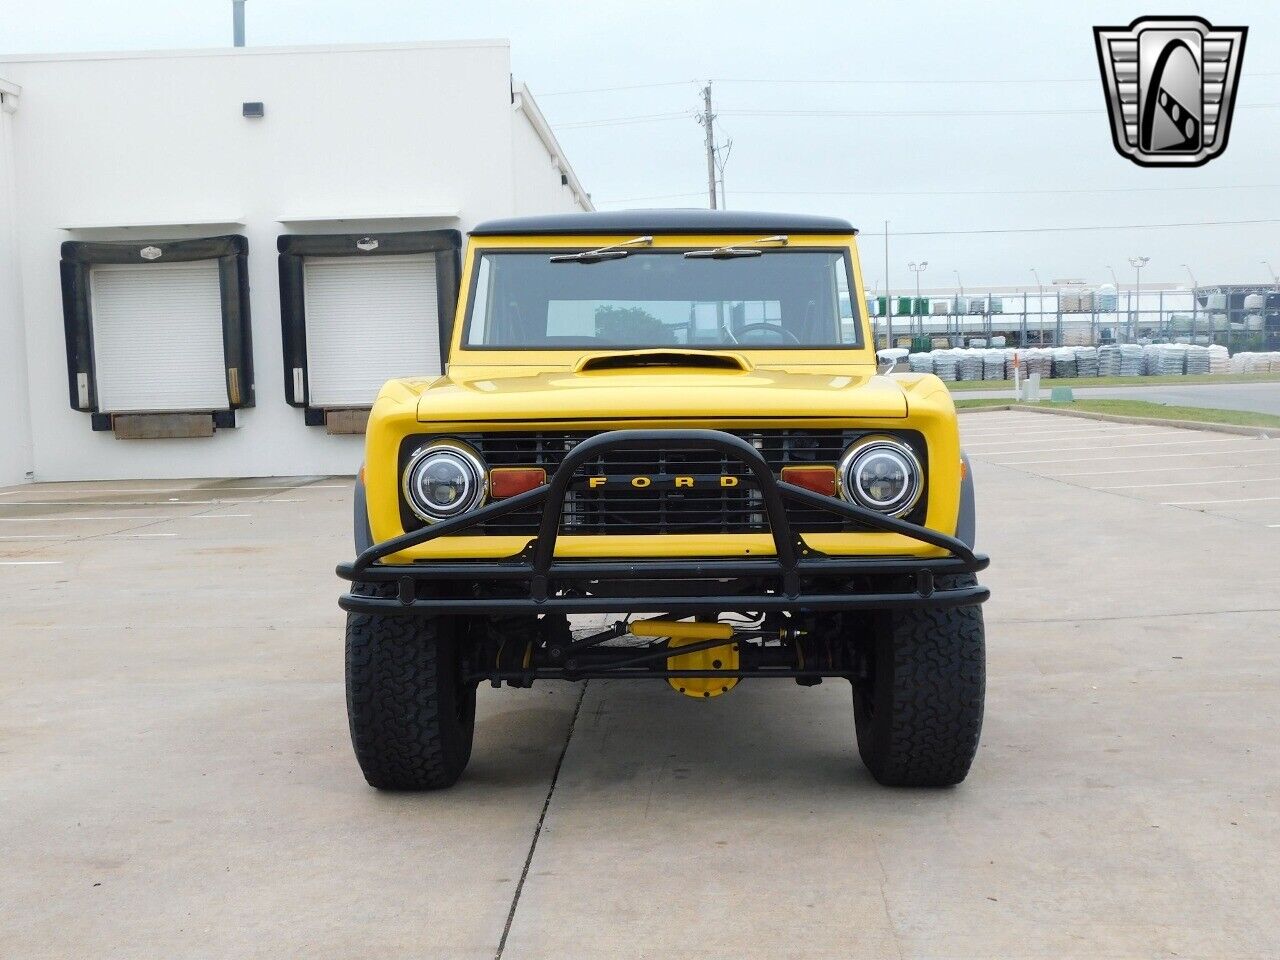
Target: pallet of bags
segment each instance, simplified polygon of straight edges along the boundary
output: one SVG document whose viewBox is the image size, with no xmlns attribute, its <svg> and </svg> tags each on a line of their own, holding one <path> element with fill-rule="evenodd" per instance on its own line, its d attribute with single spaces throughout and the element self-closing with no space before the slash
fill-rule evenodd
<svg viewBox="0 0 1280 960">
<path fill-rule="evenodd" d="M 1156 359 L 1155 374 L 1161 376 L 1176 376 L 1183 375 L 1186 371 L 1187 348 L 1183 345 L 1177 344 L 1161 344 L 1156 351 Z"/>
<path fill-rule="evenodd" d="M 1205 375 L 1210 373 L 1210 358 L 1208 348 L 1199 346 L 1190 345 L 1185 348 L 1185 374 L 1190 375 Z"/>
<path fill-rule="evenodd" d="M 1097 348 L 1090 346 L 1082 346 L 1075 349 L 1076 355 L 1077 376 L 1083 378 L 1090 378 L 1099 376 L 1099 353 Z"/>
<path fill-rule="evenodd" d="M 983 352 L 975 349 L 968 349 L 964 350 L 958 350 L 957 379 L 961 381 L 979 381 L 983 379 Z"/>
<path fill-rule="evenodd" d="M 1144 351 L 1142 345 L 1132 344 L 1119 344 L 1120 357 L 1119 370 L 1117 375 L 1127 377 L 1135 377 L 1143 375 L 1144 369 Z"/>
<path fill-rule="evenodd" d="M 1004 350 L 998 349 L 988 349 L 983 352 L 983 369 L 982 380 L 987 381 L 1005 380 L 1006 355 Z"/>
<path fill-rule="evenodd" d="M 1077 375 L 1076 348 L 1072 347 L 1061 347 L 1051 350 L 1052 376 L 1061 379 L 1074 379 Z"/>
<path fill-rule="evenodd" d="M 1155 375 L 1159 366 L 1159 346 L 1155 344 L 1147 344 L 1141 346 L 1142 354 L 1142 368 L 1139 374 L 1148 376 Z"/>
<path fill-rule="evenodd" d="M 1224 345 L 1212 344 L 1207 349 L 1209 357 L 1209 373 L 1214 374 L 1224 374 L 1231 372 L 1231 364 L 1228 350 Z"/>
<path fill-rule="evenodd" d="M 1039 373 L 1042 380 L 1051 378 L 1053 374 L 1052 369 L 1052 350 L 1048 348 L 1039 348 L 1032 351 L 1029 361 L 1029 373 Z"/>
<path fill-rule="evenodd" d="M 955 382 L 957 378 L 957 358 L 953 350 L 933 350 L 934 366 L 934 373 L 945 382 Z"/>
<path fill-rule="evenodd" d="M 914 373 L 934 373 L 934 363 L 933 354 L 929 352 L 921 352 L 919 353 L 910 353 L 907 358 L 910 371 Z"/>
<path fill-rule="evenodd" d="M 1102 377 L 1114 377 L 1120 375 L 1122 353 L 1118 344 L 1107 344 L 1098 348 L 1098 375 Z"/>
</svg>

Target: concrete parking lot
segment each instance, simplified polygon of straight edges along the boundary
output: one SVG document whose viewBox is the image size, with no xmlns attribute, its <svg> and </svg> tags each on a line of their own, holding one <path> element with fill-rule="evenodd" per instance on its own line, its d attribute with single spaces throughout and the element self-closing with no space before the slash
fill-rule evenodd
<svg viewBox="0 0 1280 960">
<path fill-rule="evenodd" d="M 1280 440 L 999 411 L 961 417 L 979 486 L 980 546 L 990 554 L 989 697 L 982 745 L 970 779 L 953 791 L 895 791 L 877 787 L 856 761 L 848 685 L 749 684 L 711 703 L 688 701 L 659 684 L 591 683 L 481 692 L 474 761 L 458 788 L 434 795 L 380 795 L 363 784 L 347 741 L 335 562 L 351 552 L 349 487 L 346 479 L 40 484 L 0 490 L 0 821 L 0 957 L 147 957 L 714 958 L 1273 957 L 1280 954 L 1280 508 Z"/>
</svg>

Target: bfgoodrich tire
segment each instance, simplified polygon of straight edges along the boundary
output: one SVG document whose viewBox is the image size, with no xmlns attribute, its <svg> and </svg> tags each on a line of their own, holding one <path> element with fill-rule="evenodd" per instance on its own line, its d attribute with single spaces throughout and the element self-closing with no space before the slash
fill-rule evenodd
<svg viewBox="0 0 1280 960">
<path fill-rule="evenodd" d="M 370 786 L 385 790 L 425 790 L 446 788 L 455 783 L 469 762 L 474 730 L 475 686 L 462 683 L 458 637 L 462 621 L 450 617 L 389 616 L 350 613 L 346 622 L 346 692 L 351 738 L 359 765 Z M 352 592 L 377 595 L 379 587 L 358 583 Z"/>
<path fill-rule="evenodd" d="M 855 727 L 860 757 L 877 781 L 886 786 L 939 787 L 955 785 L 965 779 L 977 749 L 982 724 L 985 689 L 985 646 L 983 617 L 979 605 L 949 609 L 917 608 L 882 612 L 867 620 L 868 631 L 857 641 L 859 669 L 853 680 Z M 974 584 L 972 576 L 938 577 L 938 588 L 945 589 Z"/>
</svg>

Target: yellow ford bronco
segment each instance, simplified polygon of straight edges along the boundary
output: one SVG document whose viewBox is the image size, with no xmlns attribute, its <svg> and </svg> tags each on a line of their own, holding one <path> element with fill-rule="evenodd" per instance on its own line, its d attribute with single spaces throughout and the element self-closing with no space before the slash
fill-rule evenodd
<svg viewBox="0 0 1280 960">
<path fill-rule="evenodd" d="M 943 786 L 965 778 L 978 745 L 986 686 L 982 603 L 990 595 L 974 578 L 988 560 L 974 552 L 974 496 L 948 390 L 933 374 L 879 374 L 852 226 L 828 217 L 711 211 L 651 210 L 509 219 L 480 224 L 468 238 L 445 375 L 388 381 L 372 408 L 355 500 L 356 558 L 337 569 L 353 586 L 339 601 L 347 612 L 346 677 L 350 728 L 356 756 L 368 783 L 382 789 L 432 789 L 453 785 L 470 760 L 478 685 L 524 687 L 541 680 L 637 679 L 666 681 L 678 694 L 712 701 L 746 679 L 788 678 L 805 687 L 836 677 L 851 682 L 857 749 L 874 778 L 886 785 Z"/>
</svg>

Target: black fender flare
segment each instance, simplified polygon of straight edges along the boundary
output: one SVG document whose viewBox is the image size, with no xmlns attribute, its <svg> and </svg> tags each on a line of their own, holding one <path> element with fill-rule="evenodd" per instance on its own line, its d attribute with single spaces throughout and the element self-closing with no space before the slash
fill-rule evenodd
<svg viewBox="0 0 1280 960">
<path fill-rule="evenodd" d="M 976 535 L 976 511 L 974 479 L 967 454 L 962 451 L 963 477 L 960 494 L 960 502 L 955 537 L 971 549 L 975 547 Z"/>
<path fill-rule="evenodd" d="M 369 523 L 367 507 L 365 486 L 362 478 L 358 475 L 355 481 L 353 502 L 354 538 L 357 555 L 373 545 L 373 540 Z"/>
</svg>

